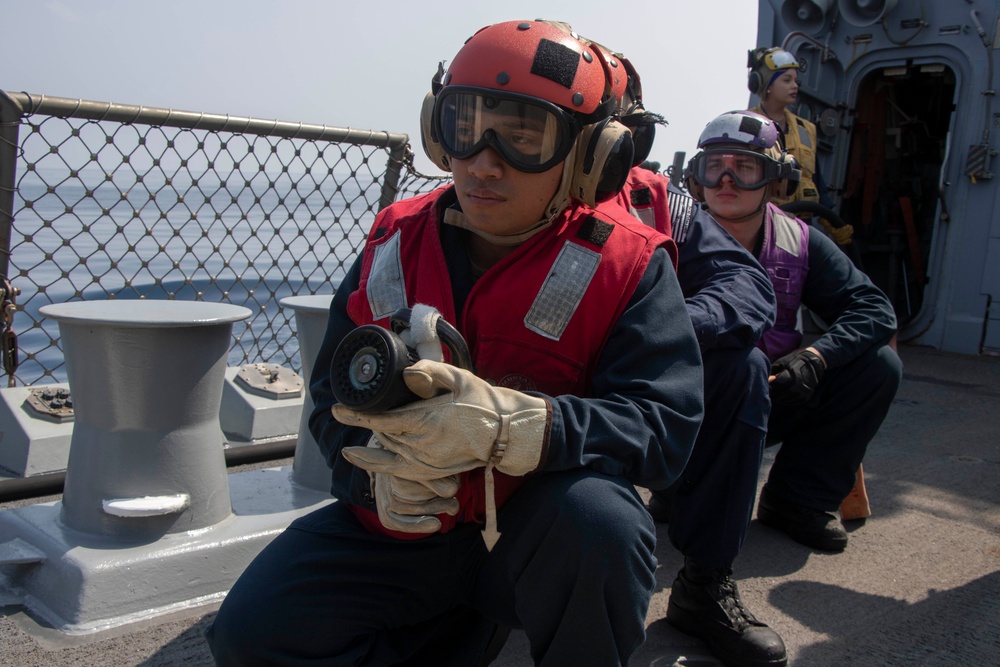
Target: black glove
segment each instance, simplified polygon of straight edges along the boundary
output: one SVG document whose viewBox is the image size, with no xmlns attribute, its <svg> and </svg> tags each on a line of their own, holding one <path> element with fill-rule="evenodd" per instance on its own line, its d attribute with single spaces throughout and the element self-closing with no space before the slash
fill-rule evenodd
<svg viewBox="0 0 1000 667">
<path fill-rule="evenodd" d="M 770 384 L 770 393 L 773 402 L 786 405 L 801 405 L 808 401 L 814 393 L 825 370 L 825 363 L 818 355 L 807 349 L 800 349 L 778 359 L 772 364 L 771 373 L 774 377 Z"/>
</svg>

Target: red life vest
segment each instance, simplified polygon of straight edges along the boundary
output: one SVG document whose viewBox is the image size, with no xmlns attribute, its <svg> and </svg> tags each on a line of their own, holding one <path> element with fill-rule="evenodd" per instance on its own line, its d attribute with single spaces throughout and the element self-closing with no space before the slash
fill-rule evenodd
<svg viewBox="0 0 1000 667">
<path fill-rule="evenodd" d="M 673 239 L 668 190 L 668 179 L 662 175 L 641 167 L 634 167 L 630 170 L 626 183 L 618 195 L 600 204 L 597 210 L 604 212 L 613 207 L 619 207 L 629 212 L 640 221 Z M 676 243 L 672 242 L 666 247 L 676 270 L 678 258 Z"/>
<path fill-rule="evenodd" d="M 398 309 L 421 303 L 433 306 L 466 337 L 477 375 L 495 385 L 551 395 L 571 394 L 585 397 L 590 395 L 594 369 L 612 329 L 634 292 L 656 248 L 670 244 L 670 240 L 618 210 L 599 213 L 582 204 L 570 206 L 548 229 L 531 237 L 485 273 L 471 288 L 461 317 L 456 316 L 451 283 L 440 239 L 441 211 L 438 203 L 451 185 L 392 205 L 378 215 L 364 249 L 359 287 L 348 299 L 348 314 L 357 325 L 376 323 L 388 327 L 388 317 Z M 484 520 L 484 468 L 464 473 L 457 497 L 461 509 L 456 516 L 438 515 L 445 533 L 458 523 Z M 369 530 L 410 540 L 423 536 L 384 529 L 374 512 L 360 507 L 352 508 Z M 496 472 L 496 504 L 498 508 L 516 489 L 523 480 Z"/>
</svg>

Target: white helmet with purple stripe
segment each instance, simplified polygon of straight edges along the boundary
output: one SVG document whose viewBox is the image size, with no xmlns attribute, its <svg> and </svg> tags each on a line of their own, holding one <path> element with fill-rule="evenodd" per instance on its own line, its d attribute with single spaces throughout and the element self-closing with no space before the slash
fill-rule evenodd
<svg viewBox="0 0 1000 667">
<path fill-rule="evenodd" d="M 729 176 L 737 187 L 746 190 L 759 190 L 777 181 L 776 193 L 783 197 L 793 192 L 801 175 L 794 158 L 785 152 L 778 143 L 779 131 L 775 123 L 768 118 L 747 110 L 725 112 L 709 122 L 699 138 L 698 144 L 699 152 L 691 158 L 684 172 L 686 186 L 696 200 L 704 202 L 704 188 L 717 188 L 724 177 Z"/>
<path fill-rule="evenodd" d="M 701 134 L 698 141 L 698 148 L 703 149 L 714 144 L 743 144 L 752 149 L 763 150 L 771 149 L 778 141 L 778 130 L 775 123 L 771 120 L 754 112 L 743 110 L 726 112 L 709 122 Z"/>
</svg>

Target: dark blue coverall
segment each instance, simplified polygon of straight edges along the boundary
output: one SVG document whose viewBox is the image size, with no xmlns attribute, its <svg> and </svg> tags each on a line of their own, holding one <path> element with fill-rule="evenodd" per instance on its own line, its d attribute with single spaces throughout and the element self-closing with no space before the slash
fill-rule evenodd
<svg viewBox="0 0 1000 667">
<path fill-rule="evenodd" d="M 690 459 L 680 481 L 663 495 L 672 503 L 669 532 L 674 547 L 703 566 L 712 568 L 731 567 L 744 542 L 752 515 L 764 447 L 782 443 L 767 482 L 770 492 L 799 505 L 823 511 L 835 511 L 854 485 L 854 476 L 869 443 L 883 421 L 901 380 L 901 362 L 887 343 L 895 331 L 895 318 L 889 301 L 831 240 L 816 228 L 810 235 L 808 272 L 802 302 L 832 325 L 812 345 L 822 353 L 829 367 L 812 399 L 802 406 L 770 405 L 768 382 L 771 362 L 753 344 L 774 321 L 774 296 L 766 272 L 746 250 L 695 204 L 692 214 L 674 222 L 679 251 L 678 276 L 704 357 L 706 414 Z M 671 196 L 687 197 L 671 186 Z"/>
<path fill-rule="evenodd" d="M 671 197 L 685 197 L 688 206 L 673 206 L 673 235 L 679 247 L 678 277 L 702 353 L 704 367 L 705 417 L 689 461 L 679 481 L 666 493 L 672 506 L 668 533 L 675 548 L 704 567 L 713 568 L 731 567 L 745 540 L 753 510 L 764 447 L 770 401 L 768 383 L 770 361 L 753 345 L 774 322 L 776 303 L 770 280 L 760 264 L 689 196 L 670 186 Z"/>
<path fill-rule="evenodd" d="M 827 512 L 836 511 L 855 483 L 855 472 L 863 459 L 868 445 L 884 421 L 902 379 L 902 362 L 889 344 L 896 331 L 896 318 L 889 300 L 831 239 L 815 228 L 810 228 L 808 249 L 808 269 L 801 302 L 828 324 L 827 331 L 809 344 L 821 353 L 827 365 L 816 391 L 808 402 L 800 406 L 788 406 L 775 401 L 768 424 L 767 445 L 782 443 L 766 481 L 768 492 L 796 505 Z"/>
</svg>

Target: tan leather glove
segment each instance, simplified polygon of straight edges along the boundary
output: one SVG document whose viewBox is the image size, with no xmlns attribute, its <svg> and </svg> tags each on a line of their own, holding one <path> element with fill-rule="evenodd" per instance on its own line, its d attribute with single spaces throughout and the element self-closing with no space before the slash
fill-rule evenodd
<svg viewBox="0 0 1000 667">
<path fill-rule="evenodd" d="M 385 448 L 410 464 L 409 479 L 427 479 L 438 478 L 492 464 L 500 471 L 512 476 L 522 476 L 539 467 L 551 425 L 547 400 L 514 390 L 494 387 L 472 373 L 449 364 L 423 359 L 402 372 L 408 388 L 422 399 L 381 413 L 361 413 L 338 404 L 333 407 L 333 415 L 340 423 L 371 429 Z M 351 452 L 362 448 L 344 448 L 345 455 L 372 456 L 375 452 Z M 376 456 L 388 464 L 385 452 Z"/>
<path fill-rule="evenodd" d="M 441 522 L 434 515 L 443 513 L 453 516 L 459 511 L 459 502 L 454 497 L 460 485 L 455 477 L 449 477 L 421 482 L 402 479 L 389 474 L 373 473 L 372 478 L 377 509 L 380 521 L 386 528 L 403 532 L 416 533 L 434 533 L 441 529 Z"/>
<path fill-rule="evenodd" d="M 401 532 L 431 534 L 441 529 L 441 522 L 434 515 L 443 513 L 453 516 L 459 511 L 459 502 L 455 497 L 459 488 L 459 479 L 457 475 L 442 478 L 414 481 L 370 468 L 379 466 L 365 466 L 366 458 L 357 458 L 345 451 L 345 457 L 369 472 L 379 518 L 384 527 Z M 376 437 L 371 437 L 367 447 L 346 448 L 386 454 Z"/>
</svg>

